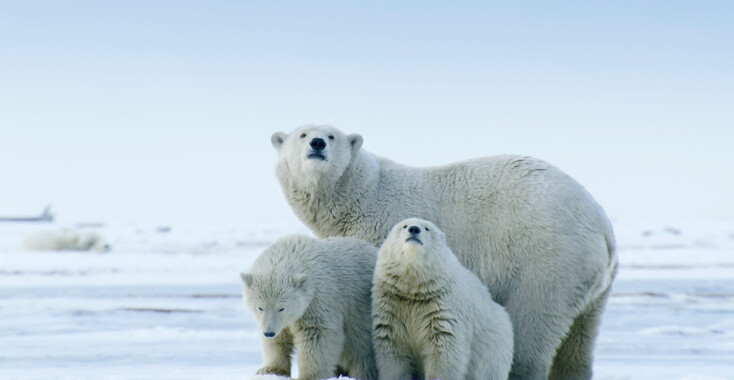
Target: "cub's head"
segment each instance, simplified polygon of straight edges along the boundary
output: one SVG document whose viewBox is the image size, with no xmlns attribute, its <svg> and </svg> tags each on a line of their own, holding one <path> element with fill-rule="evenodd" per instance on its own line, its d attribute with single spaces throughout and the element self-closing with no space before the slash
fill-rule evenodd
<svg viewBox="0 0 734 380">
<path fill-rule="evenodd" d="M 435 225 L 429 221 L 417 218 L 410 218 L 402 221 L 394 226 L 384 243 L 380 251 L 381 256 L 387 255 L 386 259 L 392 259 L 408 263 L 422 264 L 433 256 L 439 256 L 443 255 L 446 248 L 446 241 L 444 233 Z"/>
<path fill-rule="evenodd" d="M 306 125 L 296 129 L 289 134 L 278 132 L 272 135 L 271 142 L 278 151 L 279 156 L 278 169 L 278 176 L 285 175 L 292 179 L 298 185 L 304 187 L 313 187 L 324 181 L 336 181 L 343 173 L 361 147 L 363 140 L 359 134 L 346 135 L 334 127 L 322 125 Z"/>
<path fill-rule="evenodd" d="M 276 336 L 286 327 L 292 324 L 302 316 L 309 305 L 312 298 L 312 291 L 307 276 L 302 274 L 294 275 L 284 275 L 275 273 L 269 274 L 253 274 L 241 273 L 244 288 L 243 297 L 247 306 L 256 318 L 260 329 L 266 338 L 272 338 Z"/>
</svg>

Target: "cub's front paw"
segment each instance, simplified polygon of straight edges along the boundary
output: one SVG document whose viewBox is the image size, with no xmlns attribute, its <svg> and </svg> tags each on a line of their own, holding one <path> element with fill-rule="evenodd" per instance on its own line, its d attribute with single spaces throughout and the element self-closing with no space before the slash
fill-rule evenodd
<svg viewBox="0 0 734 380">
<path fill-rule="evenodd" d="M 290 377 L 290 370 L 282 368 L 274 367 L 263 367 L 256 372 L 257 375 L 263 375 L 270 374 L 274 375 Z"/>
</svg>

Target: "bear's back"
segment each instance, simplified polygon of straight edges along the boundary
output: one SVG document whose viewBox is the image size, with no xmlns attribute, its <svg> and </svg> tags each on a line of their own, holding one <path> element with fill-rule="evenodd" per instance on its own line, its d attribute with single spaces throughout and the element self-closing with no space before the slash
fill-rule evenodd
<svg viewBox="0 0 734 380">
<path fill-rule="evenodd" d="M 358 239 L 346 237 L 337 237 L 320 240 L 306 235 L 289 235 L 278 240 L 257 258 L 250 271 L 254 273 L 282 273 L 305 274 L 320 293 L 355 293 L 358 289 L 351 289 L 352 285 L 362 288 L 371 281 L 377 255 L 377 248 L 368 243 Z"/>
</svg>

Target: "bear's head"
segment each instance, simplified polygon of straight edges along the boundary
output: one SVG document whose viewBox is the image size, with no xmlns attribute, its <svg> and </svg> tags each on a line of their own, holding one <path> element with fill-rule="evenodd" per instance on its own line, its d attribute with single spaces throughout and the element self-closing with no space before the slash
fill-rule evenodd
<svg viewBox="0 0 734 380">
<path fill-rule="evenodd" d="M 324 183 L 333 183 L 340 178 L 362 145 L 363 140 L 360 134 L 346 135 L 334 127 L 323 125 L 306 125 L 296 129 L 289 134 L 277 132 L 272 135 L 271 140 L 279 155 L 278 168 L 278 176 L 287 176 L 297 186 L 303 188 L 310 189 Z"/>
<path fill-rule="evenodd" d="M 87 232 L 85 233 L 80 233 L 77 237 L 74 248 L 77 250 L 90 250 L 95 251 L 101 253 L 105 253 L 111 251 L 111 247 L 109 243 L 100 235 L 96 233 L 92 232 Z"/>
<path fill-rule="evenodd" d="M 272 338 L 281 333 L 283 329 L 297 321 L 303 315 L 312 300 L 312 292 L 307 276 L 302 274 L 292 275 L 285 275 L 276 273 L 266 274 L 255 274 L 241 273 L 244 288 L 243 297 L 247 306 L 256 318 L 260 329 L 266 338 Z"/>
<path fill-rule="evenodd" d="M 381 259 L 393 260 L 411 265 L 431 264 L 444 261 L 441 259 L 446 251 L 446 238 L 444 233 L 434 224 L 429 221 L 417 218 L 410 218 L 402 221 L 394 226 L 385 241 L 380 251 Z"/>
</svg>

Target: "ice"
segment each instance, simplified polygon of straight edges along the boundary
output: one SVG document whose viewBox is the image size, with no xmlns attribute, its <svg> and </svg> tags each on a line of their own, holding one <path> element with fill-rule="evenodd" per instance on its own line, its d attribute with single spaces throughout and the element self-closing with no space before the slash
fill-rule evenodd
<svg viewBox="0 0 734 380">
<path fill-rule="evenodd" d="M 283 377 L 254 375 L 262 363 L 257 326 L 241 300 L 240 271 L 246 271 L 260 252 L 283 234 L 310 232 L 300 224 L 256 222 L 226 225 L 198 224 L 107 224 L 94 226 L 6 223 L 0 225 L 0 379 L 246 379 L 277 380 Z M 595 379 L 734 379 L 734 220 L 669 222 L 614 221 L 621 266 L 596 343 Z M 65 227 L 92 230 L 106 236 L 114 249 L 108 253 L 66 251 L 60 252 L 30 252 L 19 249 L 22 237 L 30 231 Z"/>
</svg>

